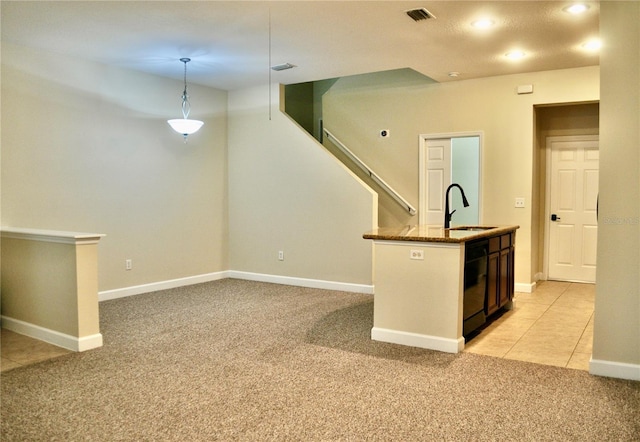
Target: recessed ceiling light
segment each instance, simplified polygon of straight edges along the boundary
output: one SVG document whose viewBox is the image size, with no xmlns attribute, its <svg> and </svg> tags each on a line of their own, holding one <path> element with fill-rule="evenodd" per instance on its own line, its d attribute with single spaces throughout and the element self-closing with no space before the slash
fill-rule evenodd
<svg viewBox="0 0 640 442">
<path fill-rule="evenodd" d="M 601 47 L 602 45 L 600 40 L 598 39 L 593 39 L 586 42 L 581 45 L 585 50 L 592 51 L 598 51 Z"/>
<path fill-rule="evenodd" d="M 456 71 L 453 71 L 448 73 L 448 76 L 454 78 L 459 76 L 460 74 L 460 73 Z"/>
<path fill-rule="evenodd" d="M 482 19 L 476 20 L 471 23 L 472 26 L 478 29 L 488 29 L 494 26 L 495 22 L 492 20 L 484 18 L 485 19 Z"/>
<path fill-rule="evenodd" d="M 523 51 L 519 50 L 513 50 L 515 51 L 511 51 L 505 54 L 506 57 L 512 60 L 518 60 L 524 58 L 526 55 Z"/>
<path fill-rule="evenodd" d="M 574 15 L 578 15 L 583 13 L 587 11 L 589 8 L 589 6 L 585 4 L 579 3 L 578 3 L 570 5 L 562 9 L 566 12 Z"/>
</svg>

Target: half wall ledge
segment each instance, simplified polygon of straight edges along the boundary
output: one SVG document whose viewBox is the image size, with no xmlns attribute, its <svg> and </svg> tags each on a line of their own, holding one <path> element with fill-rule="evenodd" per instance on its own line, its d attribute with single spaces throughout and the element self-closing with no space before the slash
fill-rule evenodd
<svg viewBox="0 0 640 442">
<path fill-rule="evenodd" d="M 97 252 L 97 245 L 104 234 L 6 227 L 1 228 L 1 294 L 2 326 L 10 330 L 75 351 L 83 351 L 102 346 L 102 337 L 99 328 Z"/>
</svg>

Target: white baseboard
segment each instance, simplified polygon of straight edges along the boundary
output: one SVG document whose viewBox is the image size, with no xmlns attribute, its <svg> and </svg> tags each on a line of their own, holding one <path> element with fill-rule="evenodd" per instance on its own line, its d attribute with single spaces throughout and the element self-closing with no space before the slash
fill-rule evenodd
<svg viewBox="0 0 640 442">
<path fill-rule="evenodd" d="M 374 290 L 374 286 L 370 285 L 347 283 L 323 280 L 292 277 L 237 271 L 232 270 L 227 272 L 229 277 L 239 279 L 273 283 L 296 286 L 350 292 L 356 293 L 373 294 Z"/>
<path fill-rule="evenodd" d="M 219 280 L 229 277 L 227 271 L 218 272 L 199 275 L 157 282 L 146 284 L 99 292 L 98 297 L 99 301 L 105 301 L 125 297 L 146 293 L 185 286 L 201 283 Z"/>
<path fill-rule="evenodd" d="M 76 337 L 26 322 L 5 316 L 2 316 L 2 327 L 14 332 L 56 345 L 73 351 L 80 352 L 100 347 L 103 345 L 102 335 L 99 333 L 93 335 L 82 337 Z"/>
<path fill-rule="evenodd" d="M 98 297 L 99 301 L 104 301 L 162 290 L 174 288 L 229 278 L 273 283 L 296 286 L 369 294 L 373 294 L 374 289 L 373 285 L 367 285 L 301 278 L 246 272 L 230 270 L 164 281 L 98 292 Z"/>
<path fill-rule="evenodd" d="M 371 331 L 371 339 L 379 341 L 421 348 L 436 350 L 449 353 L 460 353 L 464 348 L 464 338 L 452 339 L 400 331 L 381 328 L 377 327 L 373 327 Z"/>
<path fill-rule="evenodd" d="M 533 293 L 533 290 L 534 292 L 536 286 L 536 282 L 531 282 L 533 283 L 516 283 L 514 284 L 514 288 L 515 292 L 528 293 Z"/>
<path fill-rule="evenodd" d="M 640 381 L 640 365 L 610 361 L 598 360 L 592 358 L 590 361 L 590 366 L 589 370 L 590 374 L 600 376 Z"/>
</svg>

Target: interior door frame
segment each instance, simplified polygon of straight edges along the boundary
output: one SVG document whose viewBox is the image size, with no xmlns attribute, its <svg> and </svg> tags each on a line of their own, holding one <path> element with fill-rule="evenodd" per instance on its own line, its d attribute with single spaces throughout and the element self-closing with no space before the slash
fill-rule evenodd
<svg viewBox="0 0 640 442">
<path fill-rule="evenodd" d="M 419 207 L 418 212 L 419 220 L 419 224 L 423 225 L 426 224 L 425 216 L 427 212 L 423 209 L 427 206 L 427 198 L 428 192 L 423 191 L 426 184 L 426 148 L 428 140 L 439 139 L 446 139 L 472 137 L 478 137 L 479 141 L 478 152 L 479 157 L 478 186 L 478 216 L 479 224 L 482 225 L 483 221 L 483 213 L 482 208 L 483 200 L 482 196 L 483 166 L 483 145 L 484 131 L 466 131 L 464 132 L 453 132 L 445 133 L 423 134 L 419 134 Z"/>
<path fill-rule="evenodd" d="M 549 258 L 550 236 L 550 220 L 551 212 L 550 208 L 551 202 L 551 145 L 553 142 L 560 141 L 570 142 L 575 141 L 599 141 L 599 134 L 592 134 L 590 135 L 576 135 L 550 136 L 546 137 L 545 144 L 545 204 L 544 244 L 543 261 L 543 269 L 542 280 L 548 280 L 549 272 Z"/>
</svg>

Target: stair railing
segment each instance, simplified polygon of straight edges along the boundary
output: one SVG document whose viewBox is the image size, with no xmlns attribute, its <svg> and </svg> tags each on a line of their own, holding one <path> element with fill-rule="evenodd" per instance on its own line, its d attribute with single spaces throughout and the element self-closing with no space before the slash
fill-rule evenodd
<svg viewBox="0 0 640 442">
<path fill-rule="evenodd" d="M 373 171 L 358 157 L 328 130 L 324 127 L 323 131 L 329 140 L 355 164 L 376 183 L 411 215 L 416 215 L 417 211 L 412 205 Z"/>
</svg>

